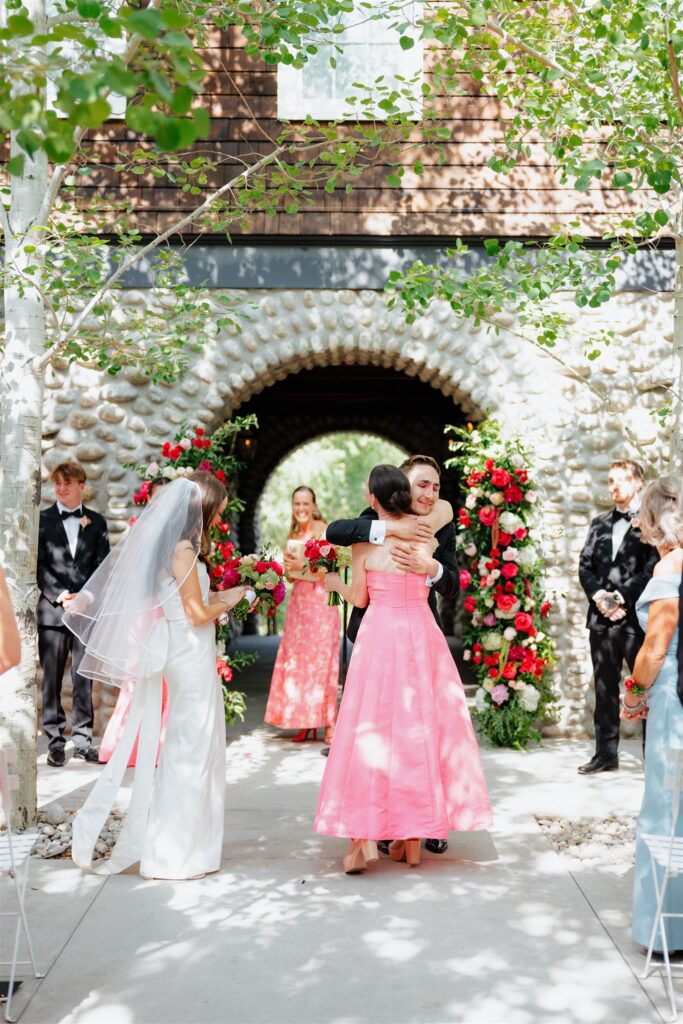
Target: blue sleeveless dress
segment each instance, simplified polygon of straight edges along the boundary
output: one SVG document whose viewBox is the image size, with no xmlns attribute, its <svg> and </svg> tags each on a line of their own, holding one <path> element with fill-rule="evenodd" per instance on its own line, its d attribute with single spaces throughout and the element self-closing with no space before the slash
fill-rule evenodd
<svg viewBox="0 0 683 1024">
<path fill-rule="evenodd" d="M 666 753 L 668 746 L 683 746 L 683 707 L 677 694 L 678 669 L 677 660 L 678 634 L 676 629 L 657 678 L 649 693 L 649 711 L 646 734 L 644 794 L 637 826 L 632 935 L 636 942 L 648 948 L 656 909 L 656 900 L 649 851 L 640 837 L 642 833 L 668 834 L 672 819 L 672 791 L 664 786 L 665 775 L 669 774 Z M 650 603 L 657 600 L 678 598 L 681 574 L 659 576 L 650 580 L 637 602 L 636 609 L 641 627 L 646 630 Z M 669 881 L 664 911 L 683 912 L 683 875 Z M 666 921 L 667 942 L 669 949 L 683 950 L 683 918 Z M 683 814 L 680 815 L 676 834 L 683 836 Z M 661 951 L 661 941 L 657 935 L 654 948 Z"/>
</svg>

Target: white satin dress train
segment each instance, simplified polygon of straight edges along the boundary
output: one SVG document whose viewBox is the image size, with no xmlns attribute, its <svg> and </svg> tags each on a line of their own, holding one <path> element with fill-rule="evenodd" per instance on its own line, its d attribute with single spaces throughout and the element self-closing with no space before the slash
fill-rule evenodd
<svg viewBox="0 0 683 1024">
<path fill-rule="evenodd" d="M 225 719 L 220 685 L 216 670 L 215 628 L 212 623 L 193 628 L 186 618 L 178 592 L 173 589 L 163 606 L 164 616 L 153 627 L 152 654 L 135 685 L 130 711 L 120 742 L 73 823 L 73 859 L 79 867 L 104 875 L 119 872 L 139 861 L 142 876 L 179 880 L 220 869 L 224 822 L 225 782 Z M 119 838 L 109 861 L 92 863 L 94 846 L 118 793 L 138 729 L 140 734 L 131 803 Z M 164 745 L 155 771 L 160 721 L 162 675 L 168 686 L 169 714 Z M 201 562 L 198 568 L 203 598 L 208 599 L 209 577 Z"/>
</svg>

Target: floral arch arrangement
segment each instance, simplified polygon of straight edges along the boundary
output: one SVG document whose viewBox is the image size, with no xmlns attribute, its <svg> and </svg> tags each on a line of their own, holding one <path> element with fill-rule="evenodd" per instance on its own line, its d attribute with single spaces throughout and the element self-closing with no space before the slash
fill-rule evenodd
<svg viewBox="0 0 683 1024">
<path fill-rule="evenodd" d="M 464 595 L 465 627 L 463 633 L 464 659 L 472 664 L 478 684 L 474 714 L 480 731 L 495 745 L 526 748 L 531 739 L 540 741 L 538 723 L 556 709 L 550 676 L 555 659 L 553 641 L 544 628 L 551 606 L 543 587 L 544 563 L 535 528 L 538 495 L 533 486 L 529 449 L 521 438 L 502 438 L 500 425 L 493 419 L 475 426 L 446 428 L 456 438 L 449 443 L 454 455 L 446 464 L 460 469 L 467 489 L 457 520 L 457 547 L 461 566 L 460 583 Z"/>
</svg>

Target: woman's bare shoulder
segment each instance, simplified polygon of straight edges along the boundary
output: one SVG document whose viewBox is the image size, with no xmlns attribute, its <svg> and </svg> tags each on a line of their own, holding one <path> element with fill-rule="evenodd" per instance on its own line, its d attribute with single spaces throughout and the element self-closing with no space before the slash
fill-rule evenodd
<svg viewBox="0 0 683 1024">
<path fill-rule="evenodd" d="M 659 577 L 674 574 L 683 571 L 683 548 L 675 548 L 662 557 L 656 564 L 653 571 L 653 577 Z"/>
</svg>

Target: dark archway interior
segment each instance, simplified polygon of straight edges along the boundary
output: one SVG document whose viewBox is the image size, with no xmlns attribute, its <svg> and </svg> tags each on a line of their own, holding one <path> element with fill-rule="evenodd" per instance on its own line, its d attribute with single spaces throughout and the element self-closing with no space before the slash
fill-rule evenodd
<svg viewBox="0 0 683 1024">
<path fill-rule="evenodd" d="M 236 415 L 257 414 L 259 426 L 242 452 L 247 464 L 239 482 L 239 493 L 246 506 L 240 518 L 239 540 L 242 551 L 254 551 L 258 542 L 257 504 L 270 475 L 290 452 L 315 437 L 335 432 L 357 431 L 383 436 L 410 452 L 429 454 L 441 463 L 449 456 L 448 440 L 444 433 L 445 424 L 464 424 L 465 418 L 458 405 L 430 385 L 400 372 L 370 365 L 344 365 L 323 367 L 291 374 L 235 409 Z M 457 502 L 458 478 L 453 471 L 443 476 L 442 493 L 449 500 Z"/>
</svg>

